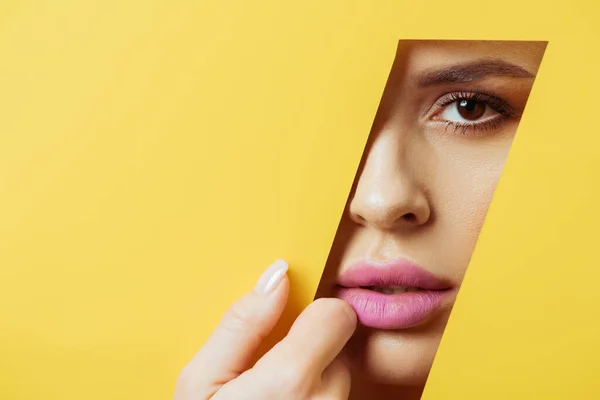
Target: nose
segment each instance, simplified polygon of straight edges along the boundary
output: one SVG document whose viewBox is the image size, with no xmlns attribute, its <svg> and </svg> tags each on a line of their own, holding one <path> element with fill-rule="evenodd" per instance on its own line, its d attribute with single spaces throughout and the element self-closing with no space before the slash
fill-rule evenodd
<svg viewBox="0 0 600 400">
<path fill-rule="evenodd" d="M 379 138 L 373 142 L 365 160 L 349 206 L 350 217 L 355 222 L 362 225 L 384 230 L 411 229 L 425 224 L 431 219 L 431 208 L 426 193 L 425 182 L 420 181 L 416 173 L 418 165 L 412 165 L 410 160 L 419 160 L 411 152 L 410 146 L 401 146 L 398 140 L 392 135 L 386 135 Z"/>
</svg>

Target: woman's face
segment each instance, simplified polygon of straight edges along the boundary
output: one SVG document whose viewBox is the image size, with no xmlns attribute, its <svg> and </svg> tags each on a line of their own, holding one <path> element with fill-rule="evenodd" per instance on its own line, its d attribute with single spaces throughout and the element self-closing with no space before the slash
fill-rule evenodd
<svg viewBox="0 0 600 400">
<path fill-rule="evenodd" d="M 362 375 L 383 383 L 406 385 L 421 385 L 425 382 L 503 167 L 545 49 L 545 43 L 513 42 L 403 41 L 399 45 L 397 54 L 361 165 L 323 277 L 318 296 L 338 296 L 349 302 L 357 312 L 361 325 L 346 349 L 354 367 Z"/>
</svg>

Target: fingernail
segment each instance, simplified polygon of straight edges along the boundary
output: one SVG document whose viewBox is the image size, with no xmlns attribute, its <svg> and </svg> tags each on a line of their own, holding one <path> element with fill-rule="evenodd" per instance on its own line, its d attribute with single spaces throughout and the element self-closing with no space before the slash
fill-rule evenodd
<svg viewBox="0 0 600 400">
<path fill-rule="evenodd" d="M 259 280 L 255 288 L 256 291 L 264 295 L 268 294 L 274 290 L 278 285 L 282 279 L 285 275 L 288 269 L 288 264 L 283 260 L 278 260 L 270 266 L 262 275 Z"/>
</svg>

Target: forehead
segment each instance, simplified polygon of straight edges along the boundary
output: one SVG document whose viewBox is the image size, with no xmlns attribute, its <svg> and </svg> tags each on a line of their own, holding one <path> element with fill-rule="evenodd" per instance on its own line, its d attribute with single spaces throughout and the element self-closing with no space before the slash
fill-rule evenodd
<svg viewBox="0 0 600 400">
<path fill-rule="evenodd" d="M 415 41 L 399 41 L 396 58 L 396 64 L 403 65 L 407 72 L 414 72 L 445 67 L 450 65 L 467 63 L 480 60 L 499 60 L 520 66 L 534 74 L 537 72 L 540 63 L 546 46 L 546 42 L 506 41 L 455 41 L 433 40 Z"/>
</svg>

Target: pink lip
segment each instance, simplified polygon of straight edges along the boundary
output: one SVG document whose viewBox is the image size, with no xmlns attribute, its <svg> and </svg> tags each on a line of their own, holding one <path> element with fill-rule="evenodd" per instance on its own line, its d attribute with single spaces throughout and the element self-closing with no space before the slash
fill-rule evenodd
<svg viewBox="0 0 600 400">
<path fill-rule="evenodd" d="M 359 320 L 362 325 L 378 329 L 405 329 L 419 324 L 427 320 L 446 303 L 446 299 L 451 292 L 452 286 L 448 281 L 439 278 L 407 260 L 396 260 L 392 262 L 380 264 L 367 261 L 362 261 L 354 265 L 338 279 L 338 287 L 337 296 L 350 304 L 357 314 Z M 400 286 L 415 287 L 421 289 L 420 291 L 395 294 L 384 294 L 365 288 L 370 286 Z"/>
</svg>

